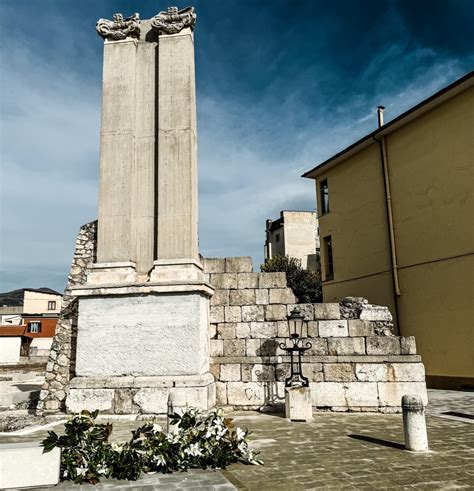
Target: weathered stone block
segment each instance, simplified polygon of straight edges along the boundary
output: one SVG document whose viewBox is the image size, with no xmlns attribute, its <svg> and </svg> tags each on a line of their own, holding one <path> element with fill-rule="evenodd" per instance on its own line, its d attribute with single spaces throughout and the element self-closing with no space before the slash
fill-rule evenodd
<svg viewBox="0 0 474 491">
<path fill-rule="evenodd" d="M 226 257 L 225 260 L 225 267 L 227 273 L 235 272 L 240 273 L 249 273 L 253 271 L 253 263 L 251 257 Z"/>
<path fill-rule="evenodd" d="M 66 402 L 66 406 L 69 413 L 79 413 L 83 410 L 93 411 L 97 409 L 104 413 L 111 412 L 113 407 L 114 391 L 113 389 L 70 389 Z"/>
<path fill-rule="evenodd" d="M 324 376 L 324 380 L 329 382 L 350 381 L 354 381 L 355 377 L 353 365 L 349 363 L 338 363 L 334 364 L 323 364 Z"/>
<path fill-rule="evenodd" d="M 307 322 L 307 336 L 311 338 L 316 338 L 319 336 L 318 323 L 317 321 L 311 321 Z"/>
<path fill-rule="evenodd" d="M 264 404 L 265 400 L 264 393 L 264 388 L 261 383 L 251 382 L 229 382 L 227 386 L 228 404 L 239 406 L 259 405 Z"/>
<path fill-rule="evenodd" d="M 215 323 L 215 324 L 224 322 L 224 307 L 222 306 L 211 306 L 210 309 L 210 323 Z"/>
<path fill-rule="evenodd" d="M 403 395 L 417 395 L 421 397 L 425 406 L 428 404 L 428 401 L 426 389 L 426 384 L 423 382 L 379 382 L 378 385 L 379 398 L 381 406 L 391 406 L 400 407 Z"/>
<path fill-rule="evenodd" d="M 357 379 L 362 382 L 370 382 L 389 381 L 389 369 L 390 365 L 385 363 L 356 363 L 355 367 L 355 371 Z"/>
<path fill-rule="evenodd" d="M 363 305 L 359 316 L 360 320 L 375 321 L 392 321 L 393 319 L 388 307 L 382 306 L 373 305 L 367 304 L 369 305 Z"/>
<path fill-rule="evenodd" d="M 348 337 L 348 329 L 347 320 L 323 320 L 318 322 L 319 337 Z"/>
<path fill-rule="evenodd" d="M 365 353 L 365 345 L 364 338 L 360 337 L 348 338 L 328 338 L 328 351 L 329 355 L 361 355 Z"/>
<path fill-rule="evenodd" d="M 212 357 L 223 356 L 223 340 L 219 339 L 211 339 L 210 342 L 210 356 Z"/>
<path fill-rule="evenodd" d="M 260 348 L 260 356 L 275 356 L 278 354 L 282 354 L 279 349 L 279 344 L 280 340 L 276 339 L 265 339 L 267 340 L 262 340 L 262 342 Z"/>
<path fill-rule="evenodd" d="M 398 382 L 425 382 L 425 371 L 423 363 L 394 363 L 390 365 L 392 370 L 393 370 L 394 380 Z"/>
<path fill-rule="evenodd" d="M 121 388 L 123 389 L 116 389 L 114 396 L 114 414 L 131 414 L 134 412 L 133 409 L 132 398 L 133 400 L 133 392 L 131 389 L 127 389 Z"/>
<path fill-rule="evenodd" d="M 286 320 L 284 321 L 279 321 L 275 324 L 277 324 L 277 337 L 284 338 L 288 337 L 289 335 L 289 328 L 288 321 Z"/>
<path fill-rule="evenodd" d="M 241 308 L 242 307 L 236 306 L 225 306 L 224 309 L 224 318 L 225 322 L 237 322 L 237 323 L 242 321 Z"/>
<path fill-rule="evenodd" d="M 250 334 L 252 338 L 275 338 L 277 335 L 277 324 L 274 322 L 250 322 Z"/>
<path fill-rule="evenodd" d="M 339 303 L 317 303 L 313 305 L 314 317 L 315 320 L 337 320 L 341 319 L 340 308 Z"/>
<path fill-rule="evenodd" d="M 293 387 L 289 388 L 286 388 L 285 393 L 286 394 L 285 401 L 285 414 L 286 418 L 292 421 L 310 421 L 313 419 L 312 412 L 312 408 L 311 391 L 309 387 Z"/>
<path fill-rule="evenodd" d="M 250 305 L 242 307 L 242 322 L 253 322 L 264 321 L 264 307 L 260 305 Z"/>
<path fill-rule="evenodd" d="M 238 285 L 238 289 L 257 289 L 259 285 L 259 273 L 238 273 L 237 281 Z"/>
<path fill-rule="evenodd" d="M 209 337 L 210 339 L 214 339 L 217 338 L 217 324 L 210 324 L 209 327 L 208 334 L 209 332 Z"/>
<path fill-rule="evenodd" d="M 354 337 L 364 336 L 362 337 L 370 336 L 374 336 L 374 328 L 372 324 L 368 321 L 363 321 L 356 319 L 349 319 L 348 322 L 348 330 L 349 336 Z"/>
<path fill-rule="evenodd" d="M 245 289 L 243 290 L 230 290 L 230 297 L 229 301 L 230 305 L 240 305 L 238 306 L 247 305 L 255 305 L 256 301 L 255 289 Z"/>
<path fill-rule="evenodd" d="M 276 381 L 275 371 L 275 367 L 273 365 L 255 364 L 242 364 L 242 381 L 245 382 L 270 381 Z"/>
<path fill-rule="evenodd" d="M 225 259 L 223 258 L 204 258 L 202 261 L 204 274 L 205 273 L 224 273 L 225 271 Z"/>
<path fill-rule="evenodd" d="M 235 339 L 236 337 L 236 328 L 237 324 L 235 323 L 220 323 L 217 327 L 217 333 L 218 339 Z"/>
<path fill-rule="evenodd" d="M 324 375 L 322 369 L 322 363 L 315 363 L 313 362 L 309 363 L 305 363 L 303 358 L 303 375 L 308 378 L 310 382 L 320 382 L 324 381 Z"/>
<path fill-rule="evenodd" d="M 256 291 L 256 304 L 259 305 L 267 305 L 269 302 L 269 297 L 268 290 L 266 289 L 259 289 L 257 290 Z"/>
<path fill-rule="evenodd" d="M 172 395 L 179 406 L 186 406 L 196 408 L 200 410 L 207 410 L 215 405 L 216 395 L 214 382 L 208 386 L 202 387 L 188 387 L 170 388 L 170 394 Z"/>
<path fill-rule="evenodd" d="M 317 338 L 309 340 L 311 341 L 312 347 L 305 353 L 307 356 L 324 355 L 328 355 L 328 340 L 325 338 Z"/>
<path fill-rule="evenodd" d="M 250 323 L 236 323 L 235 326 L 236 326 L 235 330 L 236 338 L 249 338 L 250 336 Z"/>
<path fill-rule="evenodd" d="M 265 319 L 269 321 L 278 321 L 283 320 L 287 318 L 287 310 L 285 305 L 275 304 L 271 305 L 266 305 L 265 308 Z"/>
<path fill-rule="evenodd" d="M 169 392 L 170 389 L 164 388 L 143 388 L 138 390 L 133 399 L 133 401 L 139 408 L 141 413 L 161 414 L 166 412 Z"/>
<path fill-rule="evenodd" d="M 283 272 L 275 272 L 273 273 L 259 273 L 259 288 L 271 288 L 269 289 L 278 288 L 286 288 L 287 285 L 286 280 L 286 274 Z"/>
<path fill-rule="evenodd" d="M 213 306 L 222 306 L 229 305 L 229 290 L 215 290 L 214 294 L 213 295 L 210 300 L 210 305 Z"/>
<path fill-rule="evenodd" d="M 262 339 L 247 339 L 245 340 L 246 344 L 246 356 L 254 357 L 256 356 L 260 356 L 261 340 Z"/>
<path fill-rule="evenodd" d="M 237 273 L 218 273 L 216 274 L 210 274 L 210 282 L 212 286 L 217 289 L 237 289 Z"/>
<path fill-rule="evenodd" d="M 210 372 L 213 376 L 215 380 L 220 380 L 220 366 L 222 366 L 218 363 L 211 363 L 210 366 L 209 370 Z"/>
<path fill-rule="evenodd" d="M 222 364 L 220 371 L 220 381 L 241 381 L 241 364 Z"/>
<path fill-rule="evenodd" d="M 226 405 L 228 404 L 227 395 L 227 383 L 223 382 L 216 382 L 216 401 L 217 405 Z"/>
<path fill-rule="evenodd" d="M 291 288 L 277 288 L 269 290 L 269 304 L 293 304 L 296 302 L 296 298 Z"/>
<path fill-rule="evenodd" d="M 361 382 L 350 382 L 344 384 L 345 394 L 348 406 L 356 406 L 375 407 L 379 406 L 377 383 Z"/>
<path fill-rule="evenodd" d="M 223 350 L 224 356 L 245 356 L 246 346 L 246 339 L 224 339 L 223 342 Z"/>
<path fill-rule="evenodd" d="M 367 350 L 367 354 L 372 355 L 396 355 L 400 354 L 400 342 L 398 337 L 373 336 L 373 337 L 366 337 Z"/>
<path fill-rule="evenodd" d="M 310 383 L 313 406 L 320 407 L 347 406 L 344 388 L 344 384 L 335 382 L 318 382 L 314 383 Z"/>
<path fill-rule="evenodd" d="M 416 346 L 415 337 L 413 336 L 410 336 L 406 337 L 402 337 L 398 338 L 400 339 L 401 354 L 412 355 L 416 355 Z"/>
<path fill-rule="evenodd" d="M 290 315 L 292 311 L 296 308 L 300 310 L 301 313 L 306 321 L 310 321 L 314 320 L 314 311 L 313 304 L 298 304 L 292 303 L 294 304 L 288 304 L 286 307 L 286 315 Z"/>
</svg>

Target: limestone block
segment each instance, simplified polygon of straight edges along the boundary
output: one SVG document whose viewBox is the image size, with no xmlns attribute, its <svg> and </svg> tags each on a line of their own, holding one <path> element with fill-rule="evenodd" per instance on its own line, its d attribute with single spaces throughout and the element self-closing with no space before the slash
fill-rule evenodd
<svg viewBox="0 0 474 491">
<path fill-rule="evenodd" d="M 329 364 L 327 363 L 323 365 L 324 369 L 324 380 L 329 382 L 350 381 L 354 381 L 355 377 L 353 365 L 349 363 L 341 363 Z"/>
<path fill-rule="evenodd" d="M 238 289 L 257 289 L 259 282 L 259 273 L 238 273 L 237 279 L 237 283 Z"/>
<path fill-rule="evenodd" d="M 131 389 L 127 389 L 123 388 L 124 389 L 116 389 L 114 396 L 114 414 L 131 414 L 134 412 L 132 402 L 133 396 L 133 392 Z"/>
<path fill-rule="evenodd" d="M 251 257 L 226 257 L 225 260 L 225 267 L 227 273 L 233 272 L 242 273 L 249 273 L 253 271 L 253 262 Z"/>
<path fill-rule="evenodd" d="M 286 418 L 292 421 L 310 421 L 313 419 L 312 412 L 312 408 L 311 389 L 308 387 L 288 387 L 285 391 L 285 414 Z"/>
<path fill-rule="evenodd" d="M 83 410 L 87 410 L 92 411 L 97 409 L 103 412 L 111 412 L 113 407 L 114 391 L 113 389 L 81 389 L 70 389 L 69 393 L 66 400 L 66 406 L 69 413 L 79 413 Z"/>
<path fill-rule="evenodd" d="M 214 378 L 214 380 L 220 380 L 220 366 L 222 366 L 218 363 L 211 363 L 210 366 L 209 370 L 212 375 Z"/>
<path fill-rule="evenodd" d="M 425 374 L 424 365 L 421 363 L 394 363 L 390 365 L 392 370 L 393 370 L 394 380 L 398 382 L 425 382 Z"/>
<path fill-rule="evenodd" d="M 242 307 L 236 306 L 225 306 L 224 309 L 224 318 L 225 322 L 240 322 L 242 321 L 241 308 Z"/>
<path fill-rule="evenodd" d="M 366 304 L 368 305 L 363 305 L 359 316 L 360 320 L 373 321 L 392 321 L 393 319 L 388 307 Z"/>
<path fill-rule="evenodd" d="M 283 272 L 275 272 L 273 273 L 259 273 L 259 288 L 267 288 L 271 289 L 276 288 L 287 288 L 286 278 L 286 274 Z"/>
<path fill-rule="evenodd" d="M 261 383 L 253 382 L 229 382 L 227 387 L 228 397 L 228 403 L 232 405 L 239 406 L 259 405 L 264 404 L 265 400 L 264 393 L 264 387 Z"/>
<path fill-rule="evenodd" d="M 349 319 L 348 322 L 348 330 L 349 336 L 353 337 L 366 336 L 374 336 L 374 329 L 373 325 L 369 322 L 356 319 Z"/>
<path fill-rule="evenodd" d="M 214 294 L 211 298 L 210 301 L 210 305 L 213 306 L 222 306 L 229 305 L 229 290 L 215 290 Z"/>
<path fill-rule="evenodd" d="M 219 339 L 211 339 L 210 342 L 210 348 L 209 352 L 211 357 L 223 356 L 223 340 Z"/>
<path fill-rule="evenodd" d="M 292 303 L 294 304 L 288 304 L 286 307 L 287 315 L 290 315 L 292 311 L 296 308 L 298 308 L 306 321 L 310 321 L 314 320 L 314 311 L 313 304 L 296 304 Z"/>
<path fill-rule="evenodd" d="M 215 384 L 213 383 L 208 386 L 202 387 L 187 387 L 171 388 L 170 393 L 178 406 L 192 408 L 196 408 L 200 410 L 207 410 L 215 405 L 216 394 L 215 391 Z M 167 408 L 166 410 L 161 412 L 166 412 Z"/>
<path fill-rule="evenodd" d="M 237 289 L 237 273 L 218 273 L 216 274 L 210 274 L 210 282 L 213 287 L 217 289 Z"/>
<path fill-rule="evenodd" d="M 252 338 L 275 338 L 277 335 L 277 324 L 274 322 L 250 322 L 250 334 Z"/>
<path fill-rule="evenodd" d="M 279 348 L 279 344 L 280 340 L 276 339 L 265 339 L 267 340 L 262 340 L 262 342 L 260 348 L 260 356 L 274 356 L 283 354 L 283 352 L 281 352 Z"/>
<path fill-rule="evenodd" d="M 208 332 L 209 334 L 209 339 L 213 339 L 217 338 L 217 324 L 211 324 L 210 323 Z"/>
<path fill-rule="evenodd" d="M 348 337 L 348 329 L 347 320 L 323 320 L 318 322 L 319 337 Z"/>
<path fill-rule="evenodd" d="M 220 378 L 219 380 L 224 382 L 231 381 L 241 381 L 241 364 L 222 364 L 220 371 Z"/>
<path fill-rule="evenodd" d="M 372 355 L 400 355 L 400 342 L 398 337 L 375 336 L 366 338 L 367 350 L 367 354 Z"/>
<path fill-rule="evenodd" d="M 409 336 L 407 337 L 402 337 L 398 338 L 400 339 L 401 354 L 411 355 L 415 355 L 416 353 L 416 346 L 415 337 L 413 336 Z"/>
<path fill-rule="evenodd" d="M 217 273 L 224 273 L 225 271 L 225 259 L 223 258 L 204 258 L 202 259 L 203 269 L 204 273 L 210 274 Z"/>
<path fill-rule="evenodd" d="M 306 351 L 305 355 L 308 356 L 328 355 L 328 340 L 325 338 L 316 338 L 310 340 L 312 347 L 307 351 Z"/>
<path fill-rule="evenodd" d="M 223 342 L 223 352 L 224 356 L 245 356 L 246 348 L 246 339 L 224 339 Z"/>
<path fill-rule="evenodd" d="M 210 323 L 220 323 L 224 322 L 224 307 L 222 306 L 211 306 L 210 309 Z"/>
<path fill-rule="evenodd" d="M 423 382 L 379 382 L 378 385 L 379 398 L 381 406 L 390 406 L 401 407 L 401 400 L 404 395 L 417 395 L 421 397 L 425 406 L 428 404 L 428 401 L 426 389 L 426 384 Z"/>
<path fill-rule="evenodd" d="M 264 321 L 264 307 L 260 305 L 250 305 L 242 307 L 242 322 L 253 322 Z"/>
<path fill-rule="evenodd" d="M 219 405 L 226 405 L 228 404 L 227 395 L 227 384 L 223 382 L 216 382 L 216 404 Z"/>
<path fill-rule="evenodd" d="M 247 305 L 255 305 L 256 301 L 256 295 L 254 289 L 244 289 L 240 290 L 231 290 L 230 292 L 229 305 L 236 305 L 240 306 Z"/>
<path fill-rule="evenodd" d="M 361 355 L 365 353 L 365 342 L 363 337 L 357 337 L 351 338 L 328 338 L 328 353 L 331 355 Z"/>
<path fill-rule="evenodd" d="M 265 319 L 269 321 L 276 321 L 285 320 L 287 317 L 287 310 L 285 305 L 275 304 L 271 305 L 266 305 L 265 308 Z"/>
<path fill-rule="evenodd" d="M 311 338 L 316 338 L 319 336 L 318 323 L 317 321 L 308 321 L 307 324 L 307 336 Z"/>
<path fill-rule="evenodd" d="M 389 371 L 390 365 L 385 363 L 356 363 L 355 368 L 355 372 L 357 379 L 362 382 L 370 382 L 389 381 Z"/>
<path fill-rule="evenodd" d="M 352 406 L 363 406 L 367 407 L 371 406 L 376 407 L 379 405 L 377 383 L 361 382 L 349 382 L 344 384 L 345 396 L 347 401 L 347 405 Z"/>
<path fill-rule="evenodd" d="M 315 383 L 310 383 L 313 406 L 320 407 L 347 406 L 346 397 L 345 399 L 344 383 L 330 382 L 317 382 Z"/>
<path fill-rule="evenodd" d="M 256 292 L 256 304 L 259 305 L 267 305 L 269 302 L 269 297 L 268 290 L 266 289 L 257 289 Z"/>
<path fill-rule="evenodd" d="M 235 323 L 219 323 L 217 329 L 217 333 L 218 339 L 235 339 L 236 337 L 236 328 L 237 324 Z"/>
<path fill-rule="evenodd" d="M 261 364 L 242 364 L 242 381 L 245 382 L 270 381 L 276 381 L 275 371 L 275 367 L 273 365 Z"/>
<path fill-rule="evenodd" d="M 246 356 L 260 356 L 261 340 L 262 339 L 247 339 L 245 340 L 246 344 Z"/>
<path fill-rule="evenodd" d="M 289 328 L 288 321 L 286 320 L 284 321 L 279 321 L 275 324 L 277 324 L 277 337 L 282 338 L 287 338 L 289 335 Z"/>
<path fill-rule="evenodd" d="M 291 288 L 277 288 L 269 290 L 269 304 L 293 304 L 296 302 L 296 298 Z"/>
<path fill-rule="evenodd" d="M 249 338 L 250 336 L 250 323 L 236 323 L 235 326 L 235 332 L 236 338 Z"/>
<path fill-rule="evenodd" d="M 143 388 L 138 390 L 133 399 L 133 402 L 138 406 L 141 413 L 156 414 L 166 413 L 169 393 L 169 388 Z"/>
<path fill-rule="evenodd" d="M 341 319 L 340 307 L 338 303 L 318 303 L 314 304 L 313 303 L 314 317 L 315 320 L 337 320 Z"/>
<path fill-rule="evenodd" d="M 324 381 L 324 375 L 322 369 L 322 363 L 313 363 L 315 362 L 306 363 L 303 358 L 302 370 L 304 376 L 308 378 L 310 382 L 320 382 Z"/>
</svg>

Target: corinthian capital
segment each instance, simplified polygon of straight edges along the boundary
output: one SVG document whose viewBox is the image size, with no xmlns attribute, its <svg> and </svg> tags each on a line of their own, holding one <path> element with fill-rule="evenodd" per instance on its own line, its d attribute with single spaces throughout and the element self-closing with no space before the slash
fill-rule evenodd
<svg viewBox="0 0 474 491">
<path fill-rule="evenodd" d="M 139 14 L 135 13 L 131 16 L 125 19 L 121 13 L 117 13 L 113 15 L 113 20 L 103 19 L 98 19 L 96 26 L 97 33 L 103 38 L 109 40 L 122 40 L 128 37 L 139 37 L 140 31 L 140 21 Z"/>
<path fill-rule="evenodd" d="M 160 12 L 151 19 L 152 28 L 158 31 L 159 34 L 174 34 L 178 33 L 184 28 L 189 27 L 193 30 L 195 26 L 197 18 L 194 7 L 188 7 L 179 11 L 177 7 L 168 7 L 167 11 Z"/>
</svg>

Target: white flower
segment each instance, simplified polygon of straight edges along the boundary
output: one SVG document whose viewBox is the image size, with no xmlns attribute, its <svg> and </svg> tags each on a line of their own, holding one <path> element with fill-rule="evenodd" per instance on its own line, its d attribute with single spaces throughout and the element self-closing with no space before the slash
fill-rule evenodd
<svg viewBox="0 0 474 491">
<path fill-rule="evenodd" d="M 107 468 L 105 465 L 102 465 L 97 468 L 97 472 L 102 475 L 106 475 L 108 469 Z"/>
<path fill-rule="evenodd" d="M 154 423 L 152 429 L 153 433 L 157 433 L 162 432 L 162 426 L 156 423 Z"/>
<path fill-rule="evenodd" d="M 166 465 L 166 462 L 163 456 L 160 454 L 161 455 L 156 455 L 153 459 L 153 460 L 158 466 L 162 466 Z"/>
<path fill-rule="evenodd" d="M 68 476 L 68 472 L 66 468 L 63 473 L 63 477 L 67 477 Z"/>
<path fill-rule="evenodd" d="M 87 467 L 78 467 L 77 469 L 76 467 L 77 474 L 78 476 L 82 476 L 85 475 L 88 470 Z"/>
<path fill-rule="evenodd" d="M 238 448 L 240 452 L 244 455 L 248 452 L 248 447 L 245 441 L 241 441 L 238 445 Z"/>
<path fill-rule="evenodd" d="M 240 441 L 244 440 L 244 439 L 246 435 L 244 431 L 241 428 L 237 427 L 236 432 L 237 440 Z"/>
<path fill-rule="evenodd" d="M 185 453 L 192 456 L 202 456 L 202 451 L 198 443 L 194 443 L 184 450 Z"/>
<path fill-rule="evenodd" d="M 121 452 L 123 448 L 123 446 L 122 444 L 112 443 L 111 448 L 112 446 L 112 449 L 116 452 Z"/>
</svg>

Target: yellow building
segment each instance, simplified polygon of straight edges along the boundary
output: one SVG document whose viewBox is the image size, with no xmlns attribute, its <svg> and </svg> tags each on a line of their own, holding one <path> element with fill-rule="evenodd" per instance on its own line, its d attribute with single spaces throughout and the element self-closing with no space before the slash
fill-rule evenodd
<svg viewBox="0 0 474 491">
<path fill-rule="evenodd" d="M 324 302 L 338 301 L 346 296 L 361 296 L 376 304 L 387 305 L 393 314 L 399 333 L 404 336 L 416 335 L 417 347 L 425 365 L 429 387 L 454 388 L 474 386 L 474 205 L 473 198 L 474 174 L 474 71 L 419 104 L 304 174 L 304 177 L 315 179 L 319 218 Z"/>
</svg>

